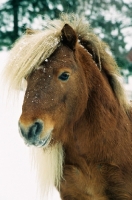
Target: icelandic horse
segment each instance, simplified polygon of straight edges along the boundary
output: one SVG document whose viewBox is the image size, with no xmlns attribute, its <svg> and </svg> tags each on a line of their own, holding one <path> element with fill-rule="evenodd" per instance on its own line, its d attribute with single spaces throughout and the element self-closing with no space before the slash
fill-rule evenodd
<svg viewBox="0 0 132 200">
<path fill-rule="evenodd" d="M 10 87 L 16 89 L 17 91 L 21 89 L 21 84 L 25 79 L 27 84 L 22 109 L 22 113 L 19 120 L 19 126 L 20 132 L 26 144 L 33 147 L 38 171 L 41 190 L 45 193 L 55 185 L 59 191 L 62 200 L 132 200 L 132 108 L 125 95 L 124 90 L 120 82 L 119 77 L 118 67 L 114 59 L 110 54 L 107 45 L 94 34 L 88 23 L 71 14 L 72 15 L 63 14 L 59 19 L 48 21 L 44 30 L 35 30 L 27 29 L 26 33 L 17 41 L 10 52 L 10 57 L 4 75 Z"/>
</svg>

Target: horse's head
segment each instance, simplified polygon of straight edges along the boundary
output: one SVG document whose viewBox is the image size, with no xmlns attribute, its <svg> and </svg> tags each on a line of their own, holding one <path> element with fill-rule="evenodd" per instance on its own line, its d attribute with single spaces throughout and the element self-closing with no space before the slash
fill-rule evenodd
<svg viewBox="0 0 132 200">
<path fill-rule="evenodd" d="M 75 54 L 77 41 L 77 37 L 75 31 L 67 24 L 63 27 L 62 32 L 61 41 L 60 45 L 49 58 L 44 61 L 34 70 L 26 77 L 27 83 L 27 87 L 23 104 L 22 113 L 19 121 L 19 125 L 21 133 L 25 140 L 28 145 L 34 145 L 39 147 L 43 146 L 44 147 L 51 143 L 55 141 L 65 141 L 67 138 L 67 132 L 73 129 L 73 124 L 77 121 L 85 109 L 87 102 L 87 89 L 86 84 L 85 75 L 83 70 L 78 63 Z"/>
<path fill-rule="evenodd" d="M 101 104 L 109 99 L 111 102 L 116 100 L 115 96 L 124 108 L 126 105 L 123 91 L 117 79 L 116 64 L 114 60 L 106 51 L 106 45 L 97 38 L 86 23 L 82 23 L 79 19 L 67 15 L 60 20 L 50 22 L 47 29 L 43 31 L 33 31 L 29 30 L 15 45 L 11 51 L 5 75 L 10 86 L 16 89 L 20 88 L 23 77 L 25 77 L 27 81 L 27 88 L 23 104 L 22 113 L 19 122 L 19 126 L 22 134 L 26 141 L 26 143 L 37 146 L 45 146 L 53 142 L 60 141 L 65 142 L 72 137 L 73 129 L 77 128 L 77 122 L 75 127 L 74 124 L 78 121 L 84 117 L 83 114 L 87 107 L 87 117 L 92 118 L 91 110 L 97 106 L 97 100 L 101 100 Z"/>
</svg>

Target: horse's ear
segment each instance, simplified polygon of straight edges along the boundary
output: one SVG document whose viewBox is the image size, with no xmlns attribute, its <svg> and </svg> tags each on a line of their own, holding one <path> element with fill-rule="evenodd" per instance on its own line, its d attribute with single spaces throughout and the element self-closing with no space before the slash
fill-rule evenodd
<svg viewBox="0 0 132 200">
<path fill-rule="evenodd" d="M 84 48 L 88 50 L 88 51 L 92 56 L 93 59 L 99 68 L 101 67 L 100 64 L 101 64 L 100 61 L 100 56 L 99 58 L 97 47 L 95 47 L 95 45 L 92 41 L 88 40 L 80 39 L 80 43 Z"/>
<path fill-rule="evenodd" d="M 77 36 L 75 32 L 72 27 L 67 24 L 66 23 L 61 31 L 62 33 L 62 39 L 63 43 L 70 47 L 72 50 L 75 50 L 75 46 L 77 41 Z"/>
</svg>

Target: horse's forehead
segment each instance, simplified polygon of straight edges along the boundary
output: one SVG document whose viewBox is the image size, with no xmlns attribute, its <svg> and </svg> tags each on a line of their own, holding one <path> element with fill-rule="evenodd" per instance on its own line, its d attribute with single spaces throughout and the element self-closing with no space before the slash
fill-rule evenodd
<svg viewBox="0 0 132 200">
<path fill-rule="evenodd" d="M 68 47 L 62 45 L 55 50 L 55 51 L 50 57 L 51 60 L 56 60 L 58 57 L 61 61 L 62 57 L 63 59 L 72 58 L 73 56 L 73 51 L 68 48 Z"/>
<path fill-rule="evenodd" d="M 69 67 L 67 66 L 71 67 L 68 64 L 75 62 L 74 58 L 73 53 L 69 48 L 65 46 L 60 46 L 62 47 L 57 48 L 55 51 L 49 58 L 45 59 L 39 67 L 39 68 L 44 67 L 49 68 L 53 67 L 57 67 L 57 66 L 59 67 L 61 66 L 64 67 L 62 66 Z"/>
</svg>

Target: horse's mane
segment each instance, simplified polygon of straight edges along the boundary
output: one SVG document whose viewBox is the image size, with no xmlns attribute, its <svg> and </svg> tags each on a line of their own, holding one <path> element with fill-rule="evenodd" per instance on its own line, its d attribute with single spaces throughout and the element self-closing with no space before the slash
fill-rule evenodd
<svg viewBox="0 0 132 200">
<path fill-rule="evenodd" d="M 119 82 L 118 77 L 119 77 L 117 65 L 115 61 L 109 53 L 107 53 L 108 46 L 97 37 L 93 32 L 90 26 L 87 22 L 73 14 L 61 14 L 60 19 L 54 20 L 49 20 L 44 28 L 44 30 L 40 31 L 27 30 L 26 34 L 25 34 L 18 40 L 15 42 L 14 46 L 10 52 L 10 54 L 7 66 L 5 70 L 5 75 L 6 79 L 11 87 L 20 90 L 22 81 L 23 78 L 30 74 L 32 70 L 36 68 L 55 51 L 61 42 L 61 30 L 65 24 L 69 24 L 75 31 L 78 37 L 78 42 L 82 45 L 92 54 L 93 58 L 100 69 L 104 69 L 104 70 L 108 77 L 109 82 L 112 88 L 115 95 L 120 103 L 125 108 L 128 104 L 125 97 L 124 92 L 120 83 Z"/>
</svg>

